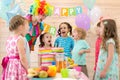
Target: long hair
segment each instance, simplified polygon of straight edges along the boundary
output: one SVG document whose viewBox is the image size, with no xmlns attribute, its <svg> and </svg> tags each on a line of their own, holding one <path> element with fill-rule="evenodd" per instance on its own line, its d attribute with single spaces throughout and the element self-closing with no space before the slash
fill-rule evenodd
<svg viewBox="0 0 120 80">
<path fill-rule="evenodd" d="M 119 52 L 119 41 L 117 31 L 116 22 L 114 20 L 110 19 L 107 19 L 103 20 L 97 24 L 101 24 L 101 22 L 104 26 L 103 34 L 102 41 L 102 48 L 105 50 L 107 50 L 106 41 L 110 39 L 111 37 L 115 42 L 115 47 L 118 54 Z"/>
<path fill-rule="evenodd" d="M 39 39 L 40 43 L 39 46 L 40 48 L 45 46 L 45 44 L 43 40 L 43 39 L 45 35 L 45 34 L 49 34 L 48 33 L 44 33 L 40 35 Z M 52 47 L 52 44 L 50 44 L 50 47 Z"/>
<path fill-rule="evenodd" d="M 61 36 L 60 26 L 63 24 L 66 24 L 68 28 L 70 31 L 69 30 L 71 36 L 72 34 L 72 26 L 67 22 L 62 22 L 59 26 L 58 32 L 57 30 L 59 36 Z"/>
</svg>

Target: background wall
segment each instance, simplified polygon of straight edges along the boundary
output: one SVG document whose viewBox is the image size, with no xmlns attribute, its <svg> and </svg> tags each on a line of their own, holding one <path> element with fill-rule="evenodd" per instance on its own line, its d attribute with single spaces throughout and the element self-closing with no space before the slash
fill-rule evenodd
<svg viewBox="0 0 120 80">
<path fill-rule="evenodd" d="M 109 16 L 116 20 L 118 29 L 118 33 L 120 31 L 120 0 L 96 0 L 96 4 L 94 4 L 101 8 L 102 14 L 102 15 L 107 16 Z M 86 41 L 87 40 L 91 47 L 91 53 L 87 54 L 87 65 L 90 78 L 92 80 L 93 73 L 94 71 L 93 72 L 94 60 L 94 52 L 96 35 L 94 34 L 89 30 L 87 33 L 88 33 L 87 37 Z M 5 44 L 6 40 L 10 33 L 8 29 L 8 27 L 6 27 L 6 24 L 4 20 L 0 19 L 0 64 L 1 62 L 2 57 L 6 55 L 5 48 Z M 82 6 L 84 5 L 82 0 L 45 0 L 52 5 L 56 6 L 57 7 L 71 7 Z M 54 26 L 58 27 L 58 26 L 61 22 L 66 21 L 70 23 L 71 25 L 75 26 L 75 20 L 74 22 L 75 17 L 74 16 L 68 17 L 64 17 L 58 16 L 52 15 L 54 16 L 49 17 L 48 16 L 44 22 Z M 37 66 L 37 55 L 35 54 L 37 50 L 39 42 L 37 40 L 37 45 L 34 47 L 36 47 L 36 51 L 32 52 L 31 55 L 31 67 L 33 67 Z M 22 9 L 27 10 L 28 10 L 30 5 L 33 1 L 34 0 L 24 0 L 25 4 L 26 5 L 22 6 Z M 1 75 L 1 70 L 2 68 L 0 65 L 0 73 Z M 54 42 L 54 38 L 55 38 L 54 36 L 53 40 Z M 120 33 L 117 34 L 119 34 L 120 37 Z"/>
</svg>

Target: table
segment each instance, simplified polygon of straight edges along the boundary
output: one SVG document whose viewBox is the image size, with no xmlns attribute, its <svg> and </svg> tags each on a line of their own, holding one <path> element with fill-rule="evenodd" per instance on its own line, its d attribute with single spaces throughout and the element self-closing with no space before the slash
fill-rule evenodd
<svg viewBox="0 0 120 80">
<path fill-rule="evenodd" d="M 62 78 L 61 74 L 59 73 L 56 74 L 56 77 L 52 78 L 32 78 L 29 80 L 89 80 L 85 75 L 85 74 L 81 72 L 81 78 L 80 79 L 70 78 L 72 77 L 68 78 Z"/>
</svg>

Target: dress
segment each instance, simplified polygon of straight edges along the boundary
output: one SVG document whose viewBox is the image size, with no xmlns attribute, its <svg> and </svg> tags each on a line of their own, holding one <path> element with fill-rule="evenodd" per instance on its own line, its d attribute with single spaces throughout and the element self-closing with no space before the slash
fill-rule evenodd
<svg viewBox="0 0 120 80">
<path fill-rule="evenodd" d="M 72 38 L 70 37 L 58 37 L 55 41 L 54 46 L 56 47 L 60 47 L 64 48 L 64 50 L 65 54 L 63 54 L 67 57 L 73 58 L 72 57 L 72 56 L 71 52 L 74 46 L 74 42 Z"/>
<path fill-rule="evenodd" d="M 100 78 L 100 72 L 103 70 L 106 63 L 108 52 L 101 48 L 100 50 L 99 59 L 98 57 L 98 62 L 96 70 L 95 79 L 93 80 L 119 80 L 119 71 L 118 58 L 118 54 L 115 49 L 114 54 L 112 62 L 109 68 L 105 78 Z M 109 43 L 111 43 L 115 45 L 115 43 L 113 39 L 112 38 L 110 39 L 106 42 L 106 46 L 108 46 Z"/>
<path fill-rule="evenodd" d="M 12 36 L 8 38 L 6 45 L 7 56 L 9 59 L 7 62 L 5 70 L 3 66 L 2 78 L 1 76 L 2 79 L 1 80 L 28 80 L 27 76 L 27 72 L 23 67 L 20 61 L 19 56 L 19 55 L 17 47 L 17 40 L 20 39 L 21 36 Z M 4 73 L 6 74 L 3 74 Z M 4 79 L 3 78 L 4 76 Z"/>
</svg>

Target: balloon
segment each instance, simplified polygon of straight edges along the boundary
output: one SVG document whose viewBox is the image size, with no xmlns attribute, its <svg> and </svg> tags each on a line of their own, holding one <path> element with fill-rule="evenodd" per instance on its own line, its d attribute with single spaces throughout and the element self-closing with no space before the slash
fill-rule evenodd
<svg viewBox="0 0 120 80">
<path fill-rule="evenodd" d="M 96 0 L 83 0 L 84 3 L 86 7 L 90 10 L 92 9 L 94 5 Z"/>
<path fill-rule="evenodd" d="M 7 15 L 5 14 L 9 9 L 6 5 L 4 8 L 1 2 L 0 5 L 0 18 L 1 18 L 5 20 L 7 20 Z"/>
<path fill-rule="evenodd" d="M 82 6 L 82 13 L 87 14 L 88 10 L 89 9 L 85 6 Z"/>
<path fill-rule="evenodd" d="M 90 27 L 90 20 L 89 16 L 88 16 L 85 14 L 81 14 L 77 15 L 75 19 L 75 24 L 76 22 L 77 27 L 82 28 L 86 30 L 88 30 Z"/>
<path fill-rule="evenodd" d="M 5 6 L 9 6 L 14 2 L 16 1 L 14 0 L 1 0 L 2 4 Z"/>
<path fill-rule="evenodd" d="M 101 11 L 100 8 L 99 8 L 95 6 L 90 12 L 89 14 L 91 21 L 93 24 L 97 22 L 99 19 L 101 15 Z"/>
<path fill-rule="evenodd" d="M 6 13 L 9 9 L 10 11 L 10 6 L 5 6 L 1 1 L 0 3 L 0 18 L 5 19 L 3 20 L 7 20 L 7 16 Z"/>
<path fill-rule="evenodd" d="M 19 5 L 17 3 L 16 6 L 12 9 L 6 13 L 8 18 L 8 22 L 13 16 L 18 15 L 24 15 L 24 14 L 21 9 Z"/>
</svg>

